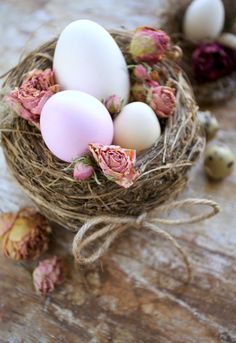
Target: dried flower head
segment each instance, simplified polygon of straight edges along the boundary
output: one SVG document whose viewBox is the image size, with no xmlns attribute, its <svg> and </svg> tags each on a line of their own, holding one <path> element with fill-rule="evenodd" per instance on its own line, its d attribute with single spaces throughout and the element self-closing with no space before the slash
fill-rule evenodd
<svg viewBox="0 0 236 343">
<path fill-rule="evenodd" d="M 5 213 L 0 216 L 0 245 L 1 249 L 5 256 L 15 260 L 19 260 L 36 259 L 44 252 L 48 249 L 49 236 L 51 232 L 51 229 L 48 224 L 46 219 L 40 214 L 33 209 L 29 208 L 21 209 L 18 213 Z"/>
<path fill-rule="evenodd" d="M 160 76 L 157 70 L 152 70 L 150 74 L 152 80 L 156 82 L 159 82 L 160 80 Z"/>
<path fill-rule="evenodd" d="M 118 96 L 114 95 L 113 95 L 109 97 L 104 101 L 104 104 L 107 109 L 111 115 L 113 115 L 117 114 L 121 111 L 122 107 L 122 101 Z"/>
<path fill-rule="evenodd" d="M 79 160 L 75 165 L 74 169 L 73 176 L 76 181 L 83 181 L 88 179 L 93 175 L 94 171 L 94 170 L 93 166 L 85 163 L 84 162 L 83 160 Z"/>
<path fill-rule="evenodd" d="M 151 80 L 151 74 L 150 76 L 151 70 L 151 68 L 143 64 L 139 64 L 135 66 L 133 70 L 133 74 L 136 79 L 138 79 L 138 81 L 142 81 Z"/>
<path fill-rule="evenodd" d="M 15 88 L 10 94 L 7 99 L 10 104 L 14 105 L 18 115 L 25 119 L 39 128 L 39 121 L 41 112 L 44 105 L 49 98 L 54 94 L 60 91 L 59 85 L 55 83 L 54 74 L 51 69 L 47 69 L 43 71 L 34 69 L 28 75 L 23 81 L 20 87 Z"/>
<path fill-rule="evenodd" d="M 127 188 L 131 186 L 136 178 L 139 174 L 135 169 L 136 151 L 131 149 L 124 149 L 118 146 L 113 145 L 107 146 L 100 144 L 89 144 L 89 148 L 94 158 L 100 167 L 104 175 L 110 180 L 115 182 L 122 187 Z"/>
<path fill-rule="evenodd" d="M 152 87 L 158 87 L 159 85 L 159 83 L 153 80 L 146 80 L 148 81 L 141 82 L 137 82 L 133 84 L 131 88 L 131 92 L 132 100 L 144 102 L 146 102 L 147 97 L 149 89 Z"/>
<path fill-rule="evenodd" d="M 152 64 L 159 62 L 170 48 L 170 38 L 164 31 L 155 29 L 151 27 L 140 27 L 136 29 L 136 30 L 132 38 L 130 45 L 130 52 L 134 60 L 138 62 L 146 62 Z"/>
<path fill-rule="evenodd" d="M 236 67 L 236 50 L 218 43 L 205 43 L 207 44 L 202 44 L 197 47 L 194 52 L 192 57 L 193 63 L 193 69 L 196 80 L 200 82 L 205 82 L 214 81 L 220 78 L 230 74 L 231 72 L 235 71 Z"/>
<path fill-rule="evenodd" d="M 145 83 L 141 83 L 137 82 L 133 84 L 131 88 L 131 95 L 133 100 L 138 101 L 145 102 L 148 90 L 148 89 Z"/>
<path fill-rule="evenodd" d="M 147 99 L 148 104 L 150 105 L 159 118 L 167 118 L 174 113 L 176 106 L 176 104 L 175 89 L 165 86 L 159 86 L 157 87 L 151 87 L 148 92 Z"/>
<path fill-rule="evenodd" d="M 39 264 L 35 269 L 33 273 L 33 282 L 36 290 L 38 294 L 45 295 L 54 290 L 56 286 L 60 285 L 64 282 L 65 278 L 65 270 L 64 265 L 62 259 L 56 256 L 51 257 L 53 258 L 46 259 L 40 262 Z"/>
</svg>

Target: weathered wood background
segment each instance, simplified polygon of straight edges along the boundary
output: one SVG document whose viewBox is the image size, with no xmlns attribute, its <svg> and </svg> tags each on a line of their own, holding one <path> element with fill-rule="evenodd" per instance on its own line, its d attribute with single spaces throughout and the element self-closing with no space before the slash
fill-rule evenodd
<svg viewBox="0 0 236 343">
<path fill-rule="evenodd" d="M 217 343 L 236 343 L 236 217 L 235 213 L 236 187 L 235 174 L 220 183 L 210 183 L 204 175 L 201 162 L 192 171 L 188 188 L 182 197 L 193 196 L 215 199 L 221 205 L 221 213 L 211 220 L 198 224 L 167 228 L 190 255 L 193 268 L 193 279 L 190 285 L 184 289 L 180 287 L 184 274 L 184 268 L 179 256 L 169 244 L 153 233 L 145 231 L 131 231 L 120 238 L 100 263 L 89 268 L 79 270 L 74 267 L 71 252 L 72 234 L 63 229 L 55 228 L 50 251 L 66 258 L 68 273 L 65 285 L 44 300 L 36 295 L 32 285 L 31 276 L 33 265 L 12 262 L 0 256 L 0 343 L 37 343 L 61 342 L 98 343 Z M 125 27 L 134 28 L 138 25 L 156 23 L 155 12 L 159 2 L 150 0 L 144 2 L 136 0 L 125 1 L 101 0 L 93 1 L 53 0 L 27 1 L 8 0 L 0 2 L 0 74 L 16 63 L 23 49 L 27 51 L 53 36 L 70 21 L 77 18 L 91 18 L 110 28 Z M 0 158 L 0 207 L 2 211 L 15 210 L 29 202 L 8 175 L 2 154 Z M 219 119 L 221 127 L 217 140 L 228 143 L 235 152 L 236 140 L 236 98 L 213 109 Z"/>
</svg>

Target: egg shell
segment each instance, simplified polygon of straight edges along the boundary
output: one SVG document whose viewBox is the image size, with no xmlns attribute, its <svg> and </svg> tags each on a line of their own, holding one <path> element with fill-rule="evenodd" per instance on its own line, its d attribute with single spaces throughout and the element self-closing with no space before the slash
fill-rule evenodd
<svg viewBox="0 0 236 343">
<path fill-rule="evenodd" d="M 94 97 L 82 92 L 70 90 L 66 90 L 55 94 L 46 102 L 42 110 L 40 121 L 40 127 L 43 139 L 51 152 L 60 159 L 64 161 L 69 162 L 87 153 L 88 153 L 88 144 L 91 143 L 111 144 L 113 137 L 113 123 L 109 113 L 103 104 Z"/>
<path fill-rule="evenodd" d="M 114 144 L 119 145 L 124 148 L 134 149 L 138 152 L 151 147 L 158 139 L 160 136 L 161 130 L 158 118 L 150 106 L 142 102 L 134 102 L 125 106 L 118 116 L 116 118 L 114 122 Z"/>
<path fill-rule="evenodd" d="M 63 89 L 76 90 L 82 91 L 94 96 L 100 100 L 106 100 L 109 96 L 116 95 L 122 99 L 124 104 L 128 101 L 130 85 L 128 69 L 123 54 L 115 41 L 109 33 L 100 25 L 92 21 L 83 19 L 75 21 L 70 24 L 64 29 L 59 38 L 56 45 L 53 64 L 53 68 L 57 81 Z"/>
<path fill-rule="evenodd" d="M 199 111 L 198 114 L 198 118 L 203 129 L 205 133 L 207 141 L 208 140 L 210 140 L 214 138 L 219 129 L 219 124 L 215 116 L 209 111 Z"/>
<path fill-rule="evenodd" d="M 189 40 L 202 42 L 207 39 L 215 39 L 219 35 L 223 28 L 224 24 L 225 17 L 225 13 L 224 6 L 221 0 L 193 0 L 190 4 L 185 13 L 183 21 L 183 31 L 185 35 Z"/>
<path fill-rule="evenodd" d="M 233 153 L 229 147 L 217 144 L 213 144 L 208 146 L 207 147 L 205 153 L 204 165 L 205 169 L 206 172 L 209 177 L 214 180 L 220 180 L 227 176 L 228 176 L 232 173 L 234 168 L 235 158 Z"/>
<path fill-rule="evenodd" d="M 232 33 L 224 33 L 218 38 L 218 42 L 224 45 L 236 50 L 236 35 Z"/>
</svg>

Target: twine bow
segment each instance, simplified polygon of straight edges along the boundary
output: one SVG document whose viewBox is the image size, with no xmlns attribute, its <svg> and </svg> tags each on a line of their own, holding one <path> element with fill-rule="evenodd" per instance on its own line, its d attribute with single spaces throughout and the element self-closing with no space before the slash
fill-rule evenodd
<svg viewBox="0 0 236 343">
<path fill-rule="evenodd" d="M 149 229 L 161 235 L 172 243 L 181 255 L 186 267 L 187 274 L 186 283 L 188 283 L 191 279 L 191 266 L 187 255 L 173 236 L 159 227 L 158 224 L 173 225 L 196 223 L 211 217 L 217 214 L 220 209 L 218 204 L 212 200 L 200 199 L 190 199 L 175 201 L 169 204 L 160 206 L 149 212 L 145 212 L 136 217 L 132 216 L 116 217 L 118 216 L 101 216 L 95 217 L 84 223 L 77 233 L 74 238 L 72 250 L 77 263 L 85 265 L 93 262 L 100 258 L 108 249 L 118 235 L 132 227 L 138 229 L 144 228 Z M 199 205 L 202 205 L 210 207 L 211 211 L 188 217 L 189 218 L 173 219 L 161 218 L 157 216 L 158 212 L 168 211 L 169 212 L 178 208 L 188 208 Z M 95 249 L 91 254 L 83 255 L 82 251 L 90 246 L 92 242 L 96 245 Z M 102 243 L 99 242 L 103 239 Z"/>
</svg>

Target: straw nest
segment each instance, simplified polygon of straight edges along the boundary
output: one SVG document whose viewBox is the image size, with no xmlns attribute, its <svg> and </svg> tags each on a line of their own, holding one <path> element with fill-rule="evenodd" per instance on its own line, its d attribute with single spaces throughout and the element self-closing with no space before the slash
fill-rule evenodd
<svg viewBox="0 0 236 343">
<path fill-rule="evenodd" d="M 136 216 L 176 197 L 186 184 L 187 180 L 187 172 L 199 156 L 204 146 L 205 140 L 200 131 L 199 123 L 197 119 L 197 108 L 190 88 L 185 80 L 179 67 L 172 60 L 166 60 L 161 63 L 165 66 L 168 75 L 177 91 L 177 108 L 173 116 L 162 125 L 163 132 L 161 138 L 149 149 L 137 157 L 137 167 L 142 173 L 131 188 L 125 189 L 110 181 L 100 173 L 98 174 L 99 184 L 92 180 L 79 183 L 73 179 L 71 167 L 54 157 L 47 148 L 42 140 L 40 132 L 14 113 L 11 108 L 1 101 L 1 142 L 8 165 L 11 172 L 28 195 L 36 204 L 42 213 L 51 220 L 71 230 L 76 231 L 80 225 L 93 216 L 106 215 L 131 215 Z M 26 73 L 35 68 L 44 69 L 52 66 L 52 59 L 56 42 L 56 39 L 43 45 L 31 53 L 19 64 L 8 73 L 4 86 L 4 93 L 20 85 Z M 132 63 L 128 50 L 131 34 L 124 32 L 112 32 L 113 36 L 122 50 L 128 63 Z"/>
<path fill-rule="evenodd" d="M 182 29 L 183 17 L 188 6 L 192 0 L 181 0 L 177 1 L 173 0 L 167 0 L 169 1 L 164 1 L 157 13 L 159 26 L 164 30 L 171 35 L 172 40 L 181 47 L 184 53 L 180 64 L 183 70 L 185 71 L 189 78 L 198 104 L 203 105 L 207 105 L 226 100 L 235 94 L 236 82 L 236 71 L 232 72 L 232 73 L 213 82 L 199 83 L 194 79 L 192 64 L 192 54 L 196 45 L 192 42 L 188 40 L 183 36 Z M 225 11 L 225 25 L 222 32 L 231 32 L 234 21 L 236 17 L 236 2 L 231 0 L 223 0 Z"/>
</svg>

